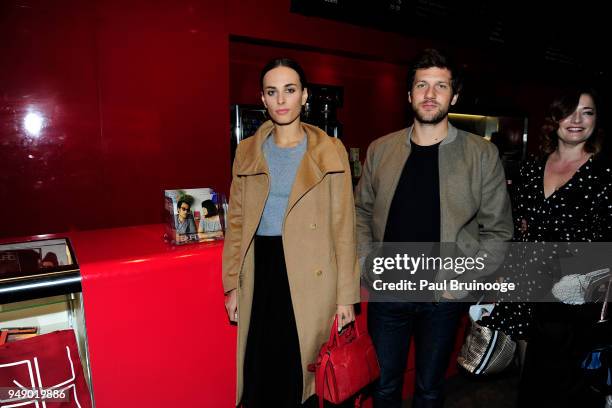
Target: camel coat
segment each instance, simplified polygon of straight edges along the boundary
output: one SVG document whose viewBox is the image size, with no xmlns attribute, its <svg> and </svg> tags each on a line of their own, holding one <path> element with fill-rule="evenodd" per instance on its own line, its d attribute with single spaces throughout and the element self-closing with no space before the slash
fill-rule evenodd
<svg viewBox="0 0 612 408">
<path fill-rule="evenodd" d="M 306 124 L 301 124 L 307 136 L 307 149 L 300 164 L 289 198 L 284 219 L 282 237 L 289 284 L 299 340 L 303 377 L 303 401 L 314 394 L 314 375 L 307 371 L 307 365 L 314 362 L 321 344 L 327 341 L 337 304 L 345 305 L 358 303 L 360 299 L 360 275 L 356 257 L 355 234 L 355 214 L 351 176 L 346 149 L 338 139 L 332 138 L 316 127 Z M 238 146 L 234 163 L 226 236 L 223 254 L 223 285 L 226 293 L 234 289 L 238 289 L 238 309 L 237 384 L 236 403 L 241 401 L 243 389 L 243 369 L 254 288 L 254 256 L 253 239 L 260 221 L 269 192 L 270 178 L 262 147 L 273 128 L 272 122 L 268 121 L 259 128 L 255 135 L 241 142 Z"/>
</svg>

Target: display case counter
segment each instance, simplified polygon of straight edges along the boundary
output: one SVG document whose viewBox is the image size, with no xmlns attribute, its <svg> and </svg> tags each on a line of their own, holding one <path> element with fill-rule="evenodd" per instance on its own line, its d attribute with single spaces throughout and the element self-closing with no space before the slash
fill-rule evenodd
<svg viewBox="0 0 612 408">
<path fill-rule="evenodd" d="M 223 242 L 172 246 L 162 240 L 164 225 L 160 224 L 62 234 L 70 239 L 79 262 L 93 386 L 96 408 L 136 407 L 193 407 L 234 408 L 236 368 L 235 363 L 237 326 L 230 325 L 225 311 L 221 274 Z M 414 347 L 411 348 L 404 386 L 404 397 L 411 393 L 414 379 Z M 463 322 L 447 375 L 456 373 L 456 354 L 461 345 L 465 326 Z M 362 327 L 366 327 L 367 303 L 363 302 L 357 318 Z M 363 300 L 368 294 L 362 289 Z"/>
<path fill-rule="evenodd" d="M 55 362 L 62 361 L 61 353 L 62 347 L 50 340 L 40 340 L 46 347 L 25 346 L 33 353 L 26 352 L 22 345 L 28 343 L 11 343 L 58 331 L 70 331 L 78 350 L 74 355 L 80 357 L 82 369 L 84 383 L 79 383 L 79 392 L 88 393 L 88 397 L 81 396 L 81 402 L 89 408 L 89 399 L 94 403 L 93 398 L 87 336 L 79 266 L 69 240 L 65 238 L 55 238 L 30 237 L 23 239 L 0 243 L 0 347 L 0 380 L 4 388 L 0 396 L 0 406 L 21 406 L 38 404 L 27 396 L 31 394 L 17 394 L 33 387 L 49 390 L 55 389 L 64 391 L 76 386 L 76 382 L 67 381 L 70 385 L 63 388 L 49 380 L 54 377 L 45 366 L 51 353 L 49 347 L 58 347 Z M 30 383 L 21 384 L 23 370 L 31 361 L 36 367 L 31 372 Z M 11 398 L 11 391 L 21 397 Z M 51 369 L 55 374 L 60 371 Z M 41 371 L 38 362 L 40 357 Z"/>
<path fill-rule="evenodd" d="M 70 239 L 80 266 L 84 310 L 86 319 L 92 379 L 96 408 L 134 407 L 233 407 L 235 396 L 235 369 L 236 327 L 229 324 L 225 311 L 221 275 L 222 243 L 188 245 L 177 247 L 166 244 L 163 240 L 163 224 L 101 230 L 74 232 L 60 235 Z"/>
</svg>

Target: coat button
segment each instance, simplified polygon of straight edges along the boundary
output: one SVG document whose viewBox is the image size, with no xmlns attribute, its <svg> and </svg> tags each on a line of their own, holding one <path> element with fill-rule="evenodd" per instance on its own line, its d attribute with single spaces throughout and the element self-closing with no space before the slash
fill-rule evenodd
<svg viewBox="0 0 612 408">
<path fill-rule="evenodd" d="M 317 276 L 321 276 L 323 272 L 321 271 L 323 270 L 318 269 L 320 270 L 318 270 L 315 272 Z"/>
<path fill-rule="evenodd" d="M 316 229 L 317 226 L 316 223 L 311 223 L 310 225 L 310 229 Z"/>
</svg>

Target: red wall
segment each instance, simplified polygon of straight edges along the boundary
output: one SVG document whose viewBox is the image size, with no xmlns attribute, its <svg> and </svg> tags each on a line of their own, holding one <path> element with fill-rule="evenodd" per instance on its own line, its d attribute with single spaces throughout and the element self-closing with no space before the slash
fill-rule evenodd
<svg viewBox="0 0 612 408">
<path fill-rule="evenodd" d="M 49 2 L 1 2 L 0 7 L 0 130 L 0 229 L 2 235 L 40 233 L 66 228 L 72 224 L 72 217 L 79 217 L 82 225 L 88 225 L 92 217 L 99 217 L 85 208 L 100 210 L 99 206 L 89 201 L 100 191 L 102 158 L 99 153 L 100 135 L 95 42 L 92 29 L 94 19 L 92 5 L 78 0 L 60 0 L 54 5 Z M 39 137 L 28 137 L 23 128 L 23 119 L 28 112 L 38 112 L 44 116 L 44 128 Z"/>
<path fill-rule="evenodd" d="M 13 1 L 0 2 L 0 169 L 0 236 L 20 235 L 158 222 L 160 218 L 162 189 L 168 188 L 210 186 L 224 190 L 229 182 L 228 67 L 228 37 L 225 27 L 225 3 L 216 1 L 131 1 L 93 0 Z M 43 115 L 46 124 L 38 137 L 29 137 L 23 128 L 23 118 L 30 109 Z"/>
<path fill-rule="evenodd" d="M 405 90 L 403 66 L 418 50 L 433 43 L 384 32 L 290 13 L 290 0 L 161 0 L 157 1 L 75 0 L 5 0 L 0 3 L 0 209 L 0 236 L 25 235 L 148 223 L 161 221 L 162 189 L 209 186 L 227 192 L 229 184 L 229 103 L 257 101 L 256 74 L 264 60 L 281 52 L 302 61 L 312 81 L 345 86 L 345 106 L 340 113 L 347 145 L 365 148 L 371 139 L 402 126 Z M 500 98 L 514 99 L 540 111 L 548 100 L 542 92 L 534 93 L 529 87 L 512 84 L 500 92 Z M 22 120 L 29 111 L 41 112 L 46 123 L 39 137 L 27 136 Z M 276 50 L 273 46 L 257 46 L 229 40 L 230 36 L 289 44 L 289 49 Z"/>
<path fill-rule="evenodd" d="M 289 0 L 268 0 L 264 9 L 259 1 L 136 1 L 124 2 L 109 0 L 8 0 L 0 3 L 0 161 L 0 236 L 22 235 L 147 223 L 160 221 L 162 190 L 166 188 L 208 186 L 227 191 L 229 183 L 229 35 L 233 34 L 329 48 L 352 53 L 399 56 L 410 41 L 397 35 L 361 29 L 354 26 L 289 14 Z M 30 109 L 44 116 L 44 126 L 38 138 L 29 136 L 23 128 L 23 119 Z M 363 116 L 365 107 L 355 104 L 350 115 Z M 327 79 L 321 68 L 313 72 L 313 78 Z M 380 64 L 382 71 L 395 72 L 393 65 Z M 368 78 L 354 78 L 351 83 L 357 86 Z M 392 85 L 381 78 L 380 90 Z M 336 69 L 342 58 L 330 58 Z M 347 134 L 355 127 L 349 119 Z"/>
</svg>

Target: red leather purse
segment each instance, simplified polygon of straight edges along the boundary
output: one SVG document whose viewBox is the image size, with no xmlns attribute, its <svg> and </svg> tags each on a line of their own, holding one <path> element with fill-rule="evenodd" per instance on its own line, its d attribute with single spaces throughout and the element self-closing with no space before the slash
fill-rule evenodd
<svg viewBox="0 0 612 408">
<path fill-rule="evenodd" d="M 324 399 L 334 404 L 339 404 L 358 394 L 361 390 L 379 377 L 380 371 L 374 347 L 367 332 L 360 332 L 356 322 L 344 329 L 342 333 L 338 333 L 337 326 L 337 316 L 333 323 L 329 340 L 322 345 L 315 364 L 308 365 L 309 371 L 315 372 L 315 386 L 319 401 L 319 406 L 323 408 Z M 357 395 L 354 406 L 359 407 L 361 402 L 361 395 Z"/>
</svg>

